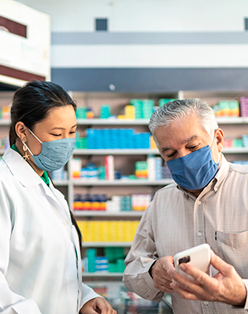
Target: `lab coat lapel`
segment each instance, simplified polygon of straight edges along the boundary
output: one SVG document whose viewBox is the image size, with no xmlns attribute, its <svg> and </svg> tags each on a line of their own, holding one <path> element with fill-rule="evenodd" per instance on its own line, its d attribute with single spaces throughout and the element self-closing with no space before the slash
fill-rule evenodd
<svg viewBox="0 0 248 314">
<path fill-rule="evenodd" d="M 55 207 L 57 211 L 63 219 L 68 219 L 70 213 L 66 214 L 68 211 L 66 201 L 61 193 L 55 189 L 51 182 L 51 189 L 46 185 L 44 181 L 40 178 L 30 165 L 24 160 L 20 154 L 13 150 L 14 149 L 8 148 L 3 156 L 4 163 L 6 163 L 11 172 L 20 182 L 24 186 L 28 188 L 32 186 L 39 185 L 43 191 L 47 196 L 53 204 L 53 208 Z"/>
<path fill-rule="evenodd" d="M 64 197 L 62 193 L 55 189 L 51 181 L 50 182 L 50 187 L 49 187 L 43 182 L 44 183 L 42 186 L 48 198 L 52 200 L 51 201 L 55 202 L 55 205 L 58 212 L 64 219 L 70 220 L 70 215 L 68 210 L 68 206 L 67 202 Z"/>
</svg>

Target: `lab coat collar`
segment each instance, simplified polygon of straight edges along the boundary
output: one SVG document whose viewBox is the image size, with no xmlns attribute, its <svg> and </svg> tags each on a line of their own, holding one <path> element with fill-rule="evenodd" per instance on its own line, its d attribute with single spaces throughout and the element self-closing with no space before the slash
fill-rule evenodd
<svg viewBox="0 0 248 314">
<path fill-rule="evenodd" d="M 54 187 L 50 180 L 50 189 L 46 184 L 28 163 L 24 160 L 20 154 L 13 150 L 14 149 L 8 148 L 3 156 L 3 160 L 7 165 L 14 177 L 25 187 L 29 187 L 37 185 L 40 185 L 43 190 L 47 196 L 55 202 L 55 203 L 60 206 L 56 206 L 58 212 L 65 218 L 70 219 L 70 216 L 67 208 L 67 204 L 64 198 Z"/>
<path fill-rule="evenodd" d="M 18 179 L 23 186 L 28 187 L 36 185 L 41 183 L 42 179 L 39 176 L 29 164 L 24 160 L 20 154 L 13 150 L 14 149 L 8 148 L 10 149 L 7 149 L 3 156 L 3 160 L 6 164 L 10 170 L 13 175 Z"/>
</svg>

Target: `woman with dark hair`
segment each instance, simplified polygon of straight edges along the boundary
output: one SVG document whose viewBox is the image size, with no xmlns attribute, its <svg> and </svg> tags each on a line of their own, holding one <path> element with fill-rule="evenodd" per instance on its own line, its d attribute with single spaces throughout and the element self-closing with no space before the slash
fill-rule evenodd
<svg viewBox="0 0 248 314">
<path fill-rule="evenodd" d="M 57 170 L 66 164 L 73 151 L 75 143 L 75 132 L 77 125 L 75 112 L 76 105 L 68 94 L 59 85 L 49 82 L 33 81 L 28 83 L 15 93 L 11 109 L 10 144 L 11 148 L 6 151 L 0 163 L 0 228 L 1 232 L 0 241 L 0 312 L 8 314 L 16 313 L 21 314 L 91 314 L 95 313 L 108 314 L 116 313 L 105 299 L 96 294 L 91 288 L 82 283 L 80 243 L 67 203 L 62 195 L 53 185 L 48 176 L 47 171 Z"/>
</svg>

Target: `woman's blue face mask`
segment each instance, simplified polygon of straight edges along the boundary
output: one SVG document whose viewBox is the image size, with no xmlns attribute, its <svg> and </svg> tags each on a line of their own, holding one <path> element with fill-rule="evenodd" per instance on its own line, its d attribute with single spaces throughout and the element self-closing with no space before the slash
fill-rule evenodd
<svg viewBox="0 0 248 314">
<path fill-rule="evenodd" d="M 42 144 L 42 149 L 41 153 L 37 155 L 33 155 L 30 149 L 26 146 L 28 150 L 31 154 L 33 158 L 34 162 L 39 169 L 49 171 L 53 171 L 57 170 L 61 168 L 66 164 L 70 157 L 74 149 L 76 138 L 66 138 L 52 141 L 44 142 L 40 141 L 36 135 L 29 129 L 28 129 L 33 136 Z"/>
<path fill-rule="evenodd" d="M 208 185 L 208 184 L 214 177 L 217 172 L 219 164 L 216 163 L 212 158 L 211 150 L 209 145 L 202 148 L 187 155 L 167 162 L 168 167 L 171 173 L 173 178 L 178 185 L 188 190 L 192 191 L 201 189 Z"/>
</svg>

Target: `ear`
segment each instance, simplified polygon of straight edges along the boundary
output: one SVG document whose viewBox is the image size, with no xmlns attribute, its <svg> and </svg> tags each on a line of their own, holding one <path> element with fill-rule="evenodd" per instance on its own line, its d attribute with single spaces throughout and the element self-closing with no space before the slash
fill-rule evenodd
<svg viewBox="0 0 248 314">
<path fill-rule="evenodd" d="M 224 144 L 224 133 L 222 129 L 219 128 L 215 130 L 214 134 L 215 140 L 216 138 L 217 144 L 218 152 L 222 152 Z"/>
<path fill-rule="evenodd" d="M 27 131 L 27 129 L 23 122 L 20 121 L 16 123 L 15 127 L 15 131 L 18 137 L 19 138 L 23 141 L 24 139 L 24 142 L 26 137 Z"/>
</svg>

